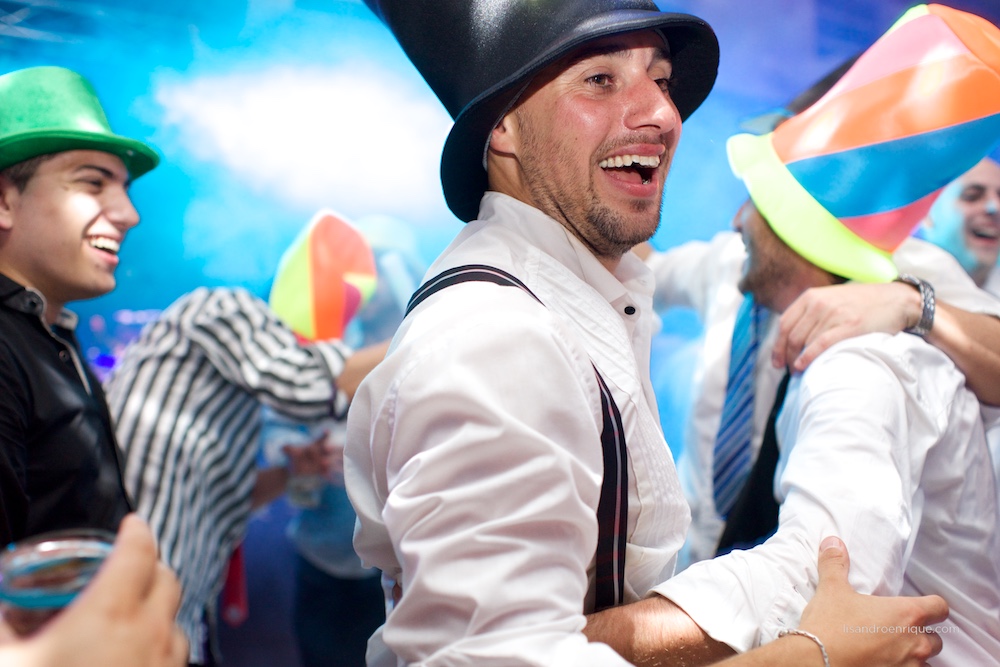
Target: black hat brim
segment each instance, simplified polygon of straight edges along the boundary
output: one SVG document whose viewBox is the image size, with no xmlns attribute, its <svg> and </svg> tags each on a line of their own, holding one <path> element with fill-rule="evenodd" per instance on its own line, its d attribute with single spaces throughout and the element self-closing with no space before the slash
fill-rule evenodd
<svg viewBox="0 0 1000 667">
<path fill-rule="evenodd" d="M 529 81 L 540 71 L 589 41 L 618 34 L 653 29 L 659 30 L 667 38 L 673 67 L 671 96 L 682 119 L 686 120 L 705 100 L 713 87 L 718 72 L 719 48 L 717 39 L 709 24 L 688 14 L 658 13 L 651 16 L 649 11 L 620 10 L 597 15 L 506 80 L 493 87 L 467 105 L 458 116 L 446 140 L 441 159 L 441 180 L 446 202 L 456 216 L 466 222 L 477 218 L 480 201 L 488 186 L 487 175 L 483 165 L 484 152 L 490 133 Z"/>
</svg>

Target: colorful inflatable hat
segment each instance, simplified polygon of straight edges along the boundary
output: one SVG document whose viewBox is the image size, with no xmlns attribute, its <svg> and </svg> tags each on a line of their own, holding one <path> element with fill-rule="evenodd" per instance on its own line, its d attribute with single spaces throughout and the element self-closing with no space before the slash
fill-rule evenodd
<svg viewBox="0 0 1000 667">
<path fill-rule="evenodd" d="M 802 257 L 831 273 L 862 282 L 886 282 L 898 276 L 890 255 L 924 217 L 942 188 L 977 163 L 1000 139 L 1000 29 L 981 17 L 939 5 L 918 5 L 904 14 L 889 31 L 867 50 L 826 94 L 804 111 L 763 136 L 744 134 L 731 137 L 726 147 L 733 172 L 743 180 L 754 203 L 777 235 Z"/>
<path fill-rule="evenodd" d="M 375 261 L 370 247 L 362 235 L 343 218 L 329 211 L 323 210 L 317 213 L 281 258 L 269 298 L 270 307 L 297 335 L 308 340 L 341 339 L 348 323 L 360 307 L 370 299 L 376 288 Z"/>
</svg>

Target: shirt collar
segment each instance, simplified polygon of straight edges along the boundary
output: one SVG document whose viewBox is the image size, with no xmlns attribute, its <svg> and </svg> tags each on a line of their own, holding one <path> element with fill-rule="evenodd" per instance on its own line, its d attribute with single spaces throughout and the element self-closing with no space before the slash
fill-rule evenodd
<svg viewBox="0 0 1000 667">
<path fill-rule="evenodd" d="M 34 289 L 23 286 L 0 272 L 0 303 L 14 310 L 37 317 L 44 322 L 45 298 L 41 293 Z M 74 313 L 64 308 L 62 308 L 54 325 L 69 330 L 74 330 L 78 322 L 78 316 Z"/>
<path fill-rule="evenodd" d="M 490 191 L 483 196 L 478 219 L 491 224 L 499 224 L 512 229 L 516 233 L 551 256 L 600 293 L 610 304 L 637 292 L 651 298 L 654 284 L 651 270 L 635 255 L 627 253 L 612 274 L 576 236 L 560 223 L 533 206 L 501 193 Z"/>
</svg>

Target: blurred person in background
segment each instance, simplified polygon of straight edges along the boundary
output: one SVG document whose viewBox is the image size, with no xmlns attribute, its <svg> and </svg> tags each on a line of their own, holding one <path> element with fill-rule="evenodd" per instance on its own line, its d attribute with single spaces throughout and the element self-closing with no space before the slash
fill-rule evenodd
<svg viewBox="0 0 1000 667">
<path fill-rule="evenodd" d="M 364 567 L 352 546 L 356 516 L 345 491 L 342 470 L 345 421 L 333 419 L 312 427 L 284 418 L 269 409 L 264 411 L 263 448 L 270 462 L 281 462 L 280 448 L 290 442 L 310 442 L 325 432 L 335 451 L 334 471 L 317 490 L 289 494 L 288 500 L 299 508 L 287 531 L 296 551 L 296 564 L 293 621 L 302 667 L 363 667 L 368 637 L 385 621 L 385 610 L 379 570 Z M 419 284 L 424 271 L 412 229 L 401 221 L 382 214 L 362 217 L 354 225 L 371 248 L 377 276 L 374 291 L 347 324 L 343 339 L 355 348 L 383 351 L 402 319 L 409 298 Z M 307 292 L 300 290 L 293 295 L 305 299 Z M 317 282 L 321 290 L 325 283 Z"/>
<path fill-rule="evenodd" d="M 980 288 L 1000 297 L 1000 269 L 997 264 L 1000 253 L 1000 164 L 993 157 L 986 157 L 971 169 L 944 188 L 925 219 L 919 232 L 925 239 L 951 253 Z"/>
<path fill-rule="evenodd" d="M 333 461 L 322 433 L 305 447 L 285 447 L 291 466 L 277 466 L 257 473 L 262 407 L 267 406 L 288 419 L 317 425 L 344 416 L 358 383 L 384 353 L 384 349 L 354 351 L 338 339 L 314 334 L 332 320 L 347 321 L 374 275 L 370 251 L 359 269 L 361 288 L 346 285 L 342 263 L 328 260 L 347 245 L 339 225 L 328 235 L 324 216 L 317 216 L 303 229 L 275 278 L 271 295 L 306 293 L 322 297 L 302 313 L 286 312 L 282 303 L 269 304 L 243 288 L 199 288 L 177 299 L 128 346 L 107 382 L 108 401 L 125 458 L 125 482 L 136 503 L 137 512 L 150 523 L 166 563 L 176 570 L 184 590 L 178 620 L 190 640 L 190 664 L 213 665 L 220 662 L 217 634 L 217 603 L 229 557 L 244 538 L 252 509 L 280 497 L 290 481 L 327 474 Z M 303 342 L 286 320 L 294 323 L 312 342 Z M 299 325 L 298 315 L 311 319 L 316 313 L 320 317 Z"/>
</svg>

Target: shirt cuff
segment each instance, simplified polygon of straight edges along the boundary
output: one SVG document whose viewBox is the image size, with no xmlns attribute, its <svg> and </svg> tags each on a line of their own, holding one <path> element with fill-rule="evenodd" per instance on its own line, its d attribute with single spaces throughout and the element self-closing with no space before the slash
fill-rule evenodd
<svg viewBox="0 0 1000 667">
<path fill-rule="evenodd" d="M 781 629 L 798 626 L 801 606 L 788 597 L 795 597 L 787 586 L 782 586 L 766 568 L 753 568 L 743 552 L 733 552 L 726 556 L 695 564 L 674 577 L 654 588 L 654 592 L 670 600 L 684 611 L 713 639 L 727 645 L 741 653 L 773 640 Z"/>
</svg>

